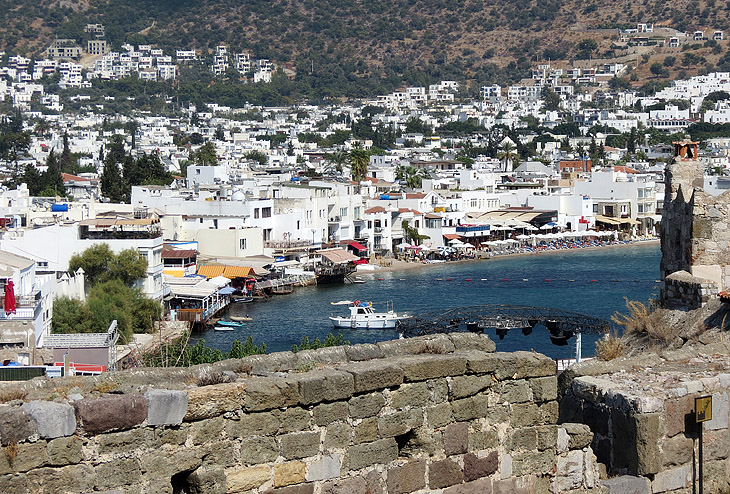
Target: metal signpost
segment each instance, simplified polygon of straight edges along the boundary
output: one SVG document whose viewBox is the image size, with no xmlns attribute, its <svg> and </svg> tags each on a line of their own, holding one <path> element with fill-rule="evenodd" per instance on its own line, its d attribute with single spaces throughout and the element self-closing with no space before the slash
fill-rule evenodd
<svg viewBox="0 0 730 494">
<path fill-rule="evenodd" d="M 699 457 L 698 466 L 699 488 L 699 494 L 703 494 L 703 423 L 706 421 L 712 420 L 712 396 L 695 397 L 695 420 L 699 425 Z"/>
</svg>

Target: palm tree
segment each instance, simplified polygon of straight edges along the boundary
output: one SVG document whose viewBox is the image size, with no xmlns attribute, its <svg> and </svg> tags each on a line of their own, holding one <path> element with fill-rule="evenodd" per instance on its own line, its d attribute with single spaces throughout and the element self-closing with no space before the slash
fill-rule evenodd
<svg viewBox="0 0 730 494">
<path fill-rule="evenodd" d="M 502 146 L 501 151 L 497 154 L 497 158 L 503 161 L 506 169 L 509 162 L 514 170 L 519 164 L 520 157 L 515 147 L 511 142 L 507 141 Z"/>
<path fill-rule="evenodd" d="M 422 179 L 428 177 L 427 169 L 421 169 L 411 166 L 398 166 L 396 169 L 396 178 L 407 187 L 413 189 L 422 187 Z"/>
<path fill-rule="evenodd" d="M 367 177 L 369 158 L 368 152 L 362 148 L 361 144 L 358 142 L 350 152 L 351 172 L 352 180 L 359 183 Z"/>
<path fill-rule="evenodd" d="M 340 150 L 334 151 L 336 152 L 326 154 L 325 159 L 332 165 L 327 165 L 328 170 L 333 164 L 336 171 L 341 173 L 343 169 L 343 165 L 348 162 L 349 157 L 347 152 Z"/>
</svg>

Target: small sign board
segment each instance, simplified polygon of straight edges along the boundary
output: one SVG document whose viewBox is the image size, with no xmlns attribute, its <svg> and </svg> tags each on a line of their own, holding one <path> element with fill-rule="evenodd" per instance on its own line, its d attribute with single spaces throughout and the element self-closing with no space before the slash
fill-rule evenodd
<svg viewBox="0 0 730 494">
<path fill-rule="evenodd" d="M 712 396 L 704 396 L 700 397 L 695 397 L 695 414 L 696 422 L 699 423 L 711 420 L 712 418 Z"/>
</svg>

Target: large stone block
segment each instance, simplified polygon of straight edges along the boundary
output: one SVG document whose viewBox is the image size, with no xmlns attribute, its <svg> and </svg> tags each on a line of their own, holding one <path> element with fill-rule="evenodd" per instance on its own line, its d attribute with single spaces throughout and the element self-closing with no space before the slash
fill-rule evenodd
<svg viewBox="0 0 730 494">
<path fill-rule="evenodd" d="M 494 382 L 490 376 L 486 375 L 465 375 L 463 376 L 454 376 L 449 382 L 449 397 L 452 399 L 461 399 L 475 395 L 491 387 Z"/>
<path fill-rule="evenodd" d="M 467 367 L 469 372 L 480 374 L 493 374 L 497 380 L 518 379 L 553 376 L 555 375 L 555 362 L 548 357 L 537 353 L 521 351 L 507 353 L 501 352 L 490 354 L 475 354 L 467 357 Z"/>
<path fill-rule="evenodd" d="M 303 462 L 297 461 L 292 462 L 278 463 L 274 465 L 274 487 L 280 487 L 305 482 L 306 466 Z"/>
<path fill-rule="evenodd" d="M 356 444 L 375 441 L 378 437 L 378 419 L 374 417 L 370 417 L 363 420 L 354 427 L 354 433 L 353 442 Z"/>
<path fill-rule="evenodd" d="M 376 464 L 386 464 L 396 459 L 398 455 L 398 447 L 394 438 L 387 438 L 372 442 L 353 446 L 348 449 L 348 461 L 349 469 L 353 471 L 358 470 Z"/>
<path fill-rule="evenodd" d="M 187 411 L 184 417 L 184 421 L 192 421 L 215 417 L 224 413 L 241 409 L 243 405 L 243 398 L 247 388 L 247 384 L 240 382 L 226 383 L 193 388 L 187 391 L 188 398 Z"/>
<path fill-rule="evenodd" d="M 226 429 L 229 437 L 245 437 L 257 435 L 273 435 L 277 433 L 281 427 L 280 412 L 277 410 L 269 412 L 249 413 L 240 413 L 240 420 L 226 420 Z"/>
<path fill-rule="evenodd" d="M 490 494 L 493 492 L 491 479 L 486 478 L 454 486 L 448 488 L 443 491 L 443 494 Z"/>
<path fill-rule="evenodd" d="M 480 458 L 473 453 L 464 454 L 464 480 L 468 482 L 484 477 L 490 476 L 497 471 L 499 464 L 499 457 L 497 451 L 491 451 L 486 457 Z"/>
<path fill-rule="evenodd" d="M 0 475 L 12 473 L 24 472 L 41 467 L 47 464 L 49 459 L 45 441 L 41 441 L 33 443 L 22 443 L 15 445 L 6 447 L 0 450 Z"/>
<path fill-rule="evenodd" d="M 127 394 L 115 396 L 105 396 L 97 399 L 87 398 L 74 402 L 76 416 L 85 432 L 93 434 L 115 429 L 128 429 L 140 424 L 147 418 L 147 400 L 140 394 Z"/>
<path fill-rule="evenodd" d="M 345 364 L 338 369 L 352 374 L 354 381 L 354 393 L 361 393 L 395 387 L 403 383 L 404 376 L 403 371 L 400 367 L 391 362 L 385 361 L 372 361 L 368 362 L 360 362 Z"/>
<path fill-rule="evenodd" d="M 652 483 L 652 493 L 655 494 L 679 489 L 690 486 L 692 471 L 691 465 L 686 465 L 676 468 L 664 470 L 656 474 Z"/>
<path fill-rule="evenodd" d="M 667 468 L 682 465 L 692 461 L 692 457 L 694 449 L 694 442 L 692 438 L 687 437 L 682 433 L 670 438 L 665 438 L 661 445 L 662 457 L 662 464 L 663 468 Z"/>
<path fill-rule="evenodd" d="M 75 431 L 76 427 L 76 420 L 73 407 L 67 404 L 44 401 L 34 401 L 24 404 L 21 408 L 25 410 L 38 425 L 38 432 L 41 437 L 49 439 L 72 435 Z"/>
<path fill-rule="evenodd" d="M 243 493 L 259 487 L 268 481 L 272 479 L 272 469 L 268 466 L 256 466 L 247 468 L 237 468 L 226 473 L 226 485 L 228 494 L 234 494 Z"/>
<path fill-rule="evenodd" d="M 722 393 L 713 393 L 712 398 L 712 419 L 704 423 L 705 430 L 713 430 L 726 429 L 728 428 L 729 406 L 728 394 L 724 392 Z"/>
<path fill-rule="evenodd" d="M 377 344 L 383 353 L 385 358 L 408 355 L 435 354 L 444 354 L 454 352 L 454 345 L 447 335 L 437 334 L 439 335 L 428 335 L 419 337 L 379 342 Z"/>
<path fill-rule="evenodd" d="M 452 407 L 450 403 L 440 403 L 436 405 L 426 408 L 426 420 L 429 427 L 434 428 L 439 428 L 452 423 L 454 419 L 452 411 Z"/>
<path fill-rule="evenodd" d="M 378 414 L 385 404 L 385 399 L 381 393 L 377 392 L 354 397 L 349 400 L 349 413 L 351 418 L 356 419 L 376 416 Z"/>
<path fill-rule="evenodd" d="M 380 481 L 380 473 L 377 471 L 370 471 L 369 473 L 362 475 L 334 480 L 321 483 L 320 494 L 385 494 L 384 488 Z"/>
<path fill-rule="evenodd" d="M 563 456 L 557 457 L 557 468 L 555 484 L 559 492 L 564 492 L 578 488 L 583 484 L 584 458 L 583 452 L 579 450 L 574 450 Z"/>
<path fill-rule="evenodd" d="M 533 394 L 534 400 L 537 402 L 551 401 L 557 399 L 557 377 L 549 376 L 551 377 L 534 378 L 529 381 Z"/>
<path fill-rule="evenodd" d="M 301 405 L 306 405 L 323 402 L 343 400 L 350 398 L 354 391 L 354 380 L 352 375 L 346 372 L 342 372 L 327 368 L 307 372 L 292 378 L 298 383 L 299 393 L 299 401 Z"/>
<path fill-rule="evenodd" d="M 593 434 L 588 426 L 584 424 L 570 423 L 565 423 L 560 425 L 568 435 L 569 440 L 568 445 L 569 449 L 581 449 L 590 445 L 593 438 Z"/>
<path fill-rule="evenodd" d="M 662 436 L 662 426 L 661 415 L 657 413 L 639 414 L 635 415 L 636 429 L 637 467 L 636 472 L 640 475 L 646 475 L 660 472 L 662 468 L 661 453 L 659 447 L 659 442 Z"/>
<path fill-rule="evenodd" d="M 341 466 L 341 454 L 334 454 L 323 456 L 309 464 L 306 474 L 306 480 L 311 482 L 338 478 L 340 476 Z"/>
<path fill-rule="evenodd" d="M 29 492 L 41 494 L 50 494 L 72 492 L 76 493 L 85 492 L 92 492 L 96 483 L 96 475 L 94 469 L 88 465 L 73 465 L 60 468 L 41 468 L 30 471 L 26 476 L 29 489 Z"/>
<path fill-rule="evenodd" d="M 248 465 L 254 465 L 274 461 L 279 455 L 279 448 L 275 439 L 271 437 L 254 437 L 252 438 L 246 438 L 241 441 L 241 463 Z"/>
<path fill-rule="evenodd" d="M 83 458 L 82 450 L 83 440 L 77 436 L 61 437 L 49 441 L 47 445 L 48 455 L 48 464 L 52 466 L 63 466 L 71 464 L 76 464 L 81 462 Z"/>
<path fill-rule="evenodd" d="M 499 402 L 508 402 L 513 404 L 529 402 L 533 401 L 532 389 L 531 388 L 526 380 L 518 380 L 516 381 L 508 381 L 504 383 L 503 382 L 499 388 L 500 394 Z"/>
<path fill-rule="evenodd" d="M 262 494 L 313 494 L 314 490 L 314 483 L 307 483 L 305 484 L 300 484 L 277 488 L 264 490 Z"/>
<path fill-rule="evenodd" d="M 309 411 L 301 407 L 291 407 L 282 411 L 280 416 L 281 422 L 281 426 L 279 430 L 279 433 L 297 432 L 310 429 L 311 416 Z"/>
<path fill-rule="evenodd" d="M 297 459 L 309 457 L 317 455 L 319 450 L 321 434 L 318 430 L 313 432 L 303 432 L 287 434 L 280 437 L 282 456 L 287 459 Z"/>
<path fill-rule="evenodd" d="M 422 425 L 423 419 L 423 412 L 419 409 L 402 411 L 382 416 L 378 418 L 378 432 L 381 437 L 392 437 L 404 434 Z"/>
<path fill-rule="evenodd" d="M 471 397 L 452 401 L 452 409 L 454 418 L 458 421 L 467 421 L 483 417 L 491 412 L 489 405 L 487 396 L 481 395 Z"/>
<path fill-rule="evenodd" d="M 174 425 L 181 424 L 187 412 L 188 399 L 188 395 L 185 391 L 171 390 L 154 389 L 147 391 L 144 395 L 148 403 L 148 407 L 147 424 L 151 426 L 168 425 Z"/>
<path fill-rule="evenodd" d="M 421 381 L 443 377 L 463 375 L 466 371 L 466 358 L 459 354 L 447 354 L 443 355 L 420 355 L 400 358 L 395 362 L 403 369 L 405 381 Z"/>
<path fill-rule="evenodd" d="M 335 423 L 331 424 L 327 427 L 325 432 L 324 443 L 323 443 L 325 451 L 330 452 L 333 450 L 338 450 L 346 448 L 351 444 L 353 433 L 353 428 L 348 424 L 343 422 L 341 423 Z"/>
<path fill-rule="evenodd" d="M 202 467 L 197 469 L 187 477 L 188 484 L 190 488 L 189 490 L 190 494 L 226 494 L 226 478 L 224 469 L 216 466 Z"/>
<path fill-rule="evenodd" d="M 300 351 L 295 354 L 297 360 L 296 364 L 297 368 L 312 362 L 323 364 L 333 364 L 345 362 L 349 361 L 344 346 L 336 346 L 334 347 L 327 347 L 311 350 L 306 350 Z"/>
<path fill-rule="evenodd" d="M 255 411 L 272 410 L 278 408 L 289 407 L 294 406 L 299 404 L 299 396 L 297 383 L 282 378 L 272 377 L 259 377 L 247 379 L 245 393 L 243 397 L 243 410 L 250 412 Z"/>
<path fill-rule="evenodd" d="M 383 358 L 383 352 L 376 344 L 357 344 L 355 345 L 350 345 L 345 347 L 345 352 L 349 360 L 353 362 L 360 361 L 366 361 Z"/>
<path fill-rule="evenodd" d="M 442 489 L 453 485 L 462 483 L 464 479 L 464 474 L 459 464 L 449 459 L 445 459 L 445 460 L 434 462 L 429 465 L 429 487 L 432 489 Z"/>
<path fill-rule="evenodd" d="M 121 459 L 99 464 L 96 468 L 97 488 L 101 490 L 117 488 L 124 486 L 133 486 L 141 484 L 142 474 L 138 459 L 133 458 L 128 459 Z"/>
<path fill-rule="evenodd" d="M 0 407 L 0 445 L 6 446 L 12 443 L 24 441 L 38 433 L 38 425 L 24 409 L 20 408 Z"/>
<path fill-rule="evenodd" d="M 415 460 L 400 466 L 389 469 L 387 473 L 387 488 L 389 494 L 403 494 L 408 493 L 425 488 L 426 482 L 426 460 Z"/>
<path fill-rule="evenodd" d="M 334 403 L 327 403 L 318 405 L 312 410 L 312 415 L 314 423 L 319 426 L 326 426 L 334 422 L 347 420 L 350 410 L 347 403 L 343 402 L 336 402 Z"/>
<path fill-rule="evenodd" d="M 464 333 L 451 333 L 447 335 L 451 340 L 456 351 L 478 351 L 490 353 L 494 352 L 496 349 L 496 345 L 486 334 Z"/>
<path fill-rule="evenodd" d="M 431 391 L 427 382 L 416 382 L 402 385 L 390 394 L 390 405 L 396 409 L 401 409 L 409 407 L 422 407 L 431 401 Z"/>
<path fill-rule="evenodd" d="M 297 356 L 292 352 L 287 351 L 268 354 L 249 356 L 239 360 L 243 363 L 251 364 L 253 374 L 264 374 L 274 372 L 279 372 L 288 371 L 296 368 Z"/>
<path fill-rule="evenodd" d="M 468 451 L 469 437 L 469 427 L 467 423 L 456 423 L 447 426 L 444 431 L 443 435 L 444 447 L 444 453 L 448 456 L 466 453 Z"/>
</svg>

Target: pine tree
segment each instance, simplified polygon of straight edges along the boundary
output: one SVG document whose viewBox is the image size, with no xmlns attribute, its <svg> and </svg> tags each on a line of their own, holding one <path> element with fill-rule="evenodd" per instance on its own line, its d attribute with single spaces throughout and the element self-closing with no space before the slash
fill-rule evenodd
<svg viewBox="0 0 730 494">
<path fill-rule="evenodd" d="M 123 202 L 125 198 L 124 185 L 118 164 L 114 158 L 114 154 L 109 152 L 104 162 L 104 168 L 101 177 L 101 189 L 102 195 L 109 199 L 112 202 Z"/>
<path fill-rule="evenodd" d="M 73 166 L 69 143 L 69 140 L 67 132 L 65 132 L 63 138 L 63 149 L 60 158 L 60 162 L 59 164 L 61 172 L 72 173 L 75 171 Z"/>
<path fill-rule="evenodd" d="M 51 151 L 46 161 L 47 169 L 40 177 L 40 195 L 51 197 L 60 195 L 65 196 L 65 188 L 59 162 L 53 151 Z"/>
</svg>

